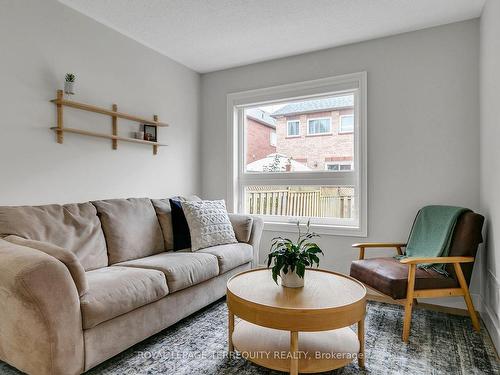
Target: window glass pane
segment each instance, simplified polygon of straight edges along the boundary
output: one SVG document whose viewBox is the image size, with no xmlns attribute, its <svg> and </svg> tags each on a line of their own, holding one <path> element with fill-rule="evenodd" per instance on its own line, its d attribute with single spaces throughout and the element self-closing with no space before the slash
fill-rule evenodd
<svg viewBox="0 0 500 375">
<path fill-rule="evenodd" d="M 287 135 L 290 136 L 297 136 L 299 135 L 300 127 L 300 122 L 298 121 L 290 121 L 286 124 L 288 124 L 288 131 Z"/>
<path fill-rule="evenodd" d="M 309 120 L 309 134 L 313 134 L 330 133 L 331 131 L 331 123 L 330 119 L 312 119 L 314 120 Z"/>
<path fill-rule="evenodd" d="M 351 115 L 340 116 L 340 132 L 352 132 L 354 128 L 354 117 L 355 116 Z"/>
<path fill-rule="evenodd" d="M 272 132 L 270 135 L 270 145 L 276 147 L 277 137 L 275 132 Z"/>
<path fill-rule="evenodd" d="M 353 186 L 326 186 L 247 186 L 245 189 L 245 200 L 244 211 L 248 214 L 299 217 L 324 218 L 351 219 L 356 219 L 355 202 L 355 190 Z"/>
<path fill-rule="evenodd" d="M 354 154 L 354 133 L 341 134 L 341 118 L 350 118 L 354 124 L 354 94 L 345 94 L 317 99 L 308 99 L 300 101 L 284 101 L 270 105 L 248 108 L 244 109 L 244 121 L 245 171 L 251 173 L 282 172 L 332 172 L 340 170 L 340 164 L 346 164 L 355 165 Z M 276 135 L 275 142 L 270 140 L 274 131 Z M 329 167 L 328 164 L 337 164 L 337 167 Z"/>
</svg>

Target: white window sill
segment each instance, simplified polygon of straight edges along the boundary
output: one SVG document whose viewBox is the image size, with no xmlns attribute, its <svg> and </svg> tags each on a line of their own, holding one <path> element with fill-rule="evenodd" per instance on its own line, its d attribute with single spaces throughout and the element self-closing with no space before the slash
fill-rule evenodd
<svg viewBox="0 0 500 375">
<path fill-rule="evenodd" d="M 357 237 L 367 237 L 367 232 L 365 229 L 358 227 L 335 225 L 313 224 L 311 223 L 310 227 L 312 231 L 320 235 L 342 236 Z M 269 222 L 264 221 L 264 231 L 279 232 L 290 232 L 297 233 L 297 226 L 295 223 L 285 222 Z"/>
</svg>

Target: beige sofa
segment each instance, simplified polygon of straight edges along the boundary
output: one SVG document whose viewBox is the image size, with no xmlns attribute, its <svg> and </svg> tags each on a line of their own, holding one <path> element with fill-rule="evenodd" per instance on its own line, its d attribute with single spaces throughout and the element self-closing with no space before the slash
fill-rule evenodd
<svg viewBox="0 0 500 375">
<path fill-rule="evenodd" d="M 173 238 L 169 200 L 142 199 L 121 199 L 62 205 L 7 207 L 0 207 L 0 359 L 29 374 L 79 374 L 86 371 L 140 341 L 162 330 L 225 295 L 226 282 L 232 275 L 250 268 L 257 260 L 258 248 L 263 226 L 261 219 L 243 215 L 230 215 L 238 243 L 212 247 L 194 252 L 187 251 L 173 252 Z"/>
</svg>

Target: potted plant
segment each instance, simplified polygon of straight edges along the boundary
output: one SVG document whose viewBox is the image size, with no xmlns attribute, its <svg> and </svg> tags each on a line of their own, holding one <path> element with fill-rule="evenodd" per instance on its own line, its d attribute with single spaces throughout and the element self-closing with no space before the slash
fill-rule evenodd
<svg viewBox="0 0 500 375">
<path fill-rule="evenodd" d="M 310 232 L 310 220 L 306 224 L 307 229 L 305 233 L 301 232 L 300 225 L 297 221 L 298 237 L 295 242 L 287 238 L 279 237 L 273 238 L 267 264 L 268 269 L 273 262 L 272 273 L 273 280 L 277 283 L 277 277 L 280 276 L 282 286 L 294 288 L 303 287 L 306 268 L 314 266 L 319 267 L 320 260 L 318 254 L 325 255 L 316 243 L 312 242 L 312 238 L 319 237 L 318 233 Z"/>
<path fill-rule="evenodd" d="M 65 76 L 65 79 L 64 92 L 69 95 L 74 95 L 74 86 L 76 79 L 76 78 L 75 74 L 71 73 L 67 73 Z"/>
</svg>

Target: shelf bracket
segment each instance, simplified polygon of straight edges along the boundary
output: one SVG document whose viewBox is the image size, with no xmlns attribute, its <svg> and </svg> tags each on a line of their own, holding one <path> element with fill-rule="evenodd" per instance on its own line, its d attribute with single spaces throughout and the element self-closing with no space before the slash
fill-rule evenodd
<svg viewBox="0 0 500 375">
<path fill-rule="evenodd" d="M 57 128 L 56 137 L 57 143 L 62 144 L 64 139 L 63 128 L 63 107 L 60 103 L 63 99 L 63 90 L 57 90 L 57 96 L 58 104 L 56 105 L 57 109 Z"/>
<path fill-rule="evenodd" d="M 153 155 L 157 155 L 158 151 L 158 147 L 157 145 L 153 145 Z M 159 122 L 158 115 L 154 115 L 153 118 L 155 122 Z M 158 130 L 156 127 L 156 137 L 158 137 Z M 158 140 L 159 139 L 156 139 L 156 143 Z"/>
<path fill-rule="evenodd" d="M 112 116 L 112 134 L 113 136 L 117 136 L 117 116 Z M 117 139 L 112 139 L 112 149 L 116 151 L 118 143 Z M 112 106 L 112 110 L 113 112 L 117 112 L 117 104 L 113 104 Z"/>
</svg>

